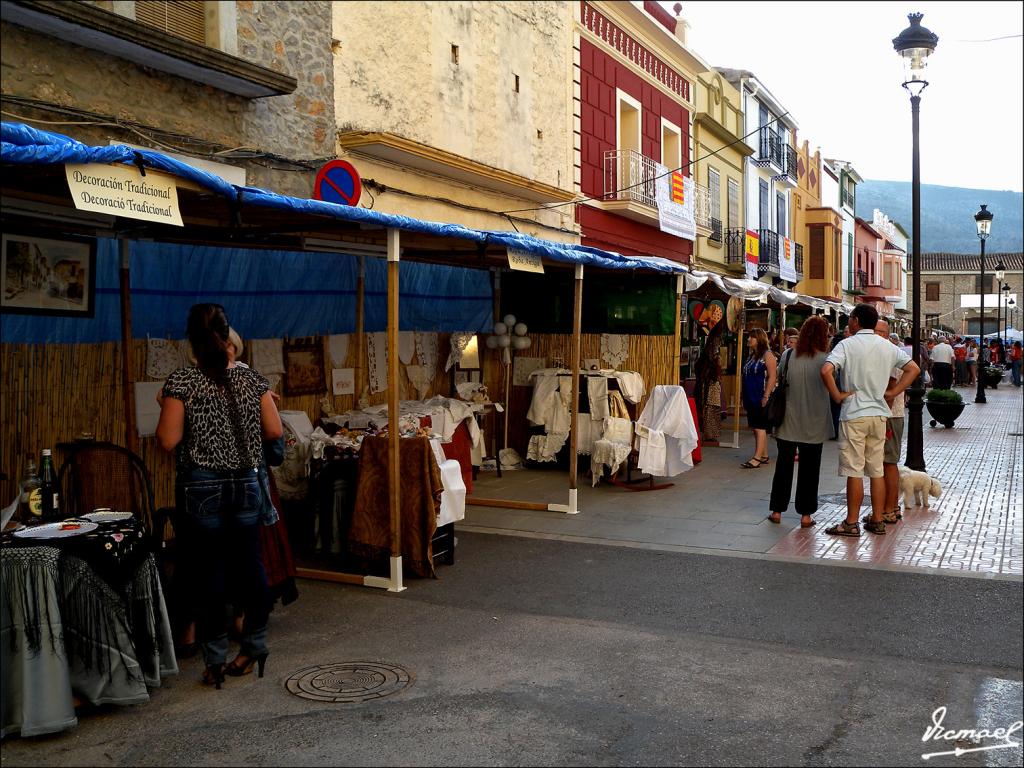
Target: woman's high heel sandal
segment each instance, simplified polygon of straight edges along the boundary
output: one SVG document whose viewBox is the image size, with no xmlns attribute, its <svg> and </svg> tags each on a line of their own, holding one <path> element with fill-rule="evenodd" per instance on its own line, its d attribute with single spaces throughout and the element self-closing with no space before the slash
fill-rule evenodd
<svg viewBox="0 0 1024 768">
<path fill-rule="evenodd" d="M 205 685 L 214 685 L 217 690 L 220 690 L 222 684 L 225 680 L 225 676 L 226 668 L 224 664 L 219 664 L 206 667 L 201 681 Z"/>
<path fill-rule="evenodd" d="M 236 677 L 240 677 L 251 673 L 256 666 L 257 670 L 257 677 L 263 678 L 266 661 L 269 654 L 264 653 L 257 656 L 249 657 L 247 662 L 241 663 L 238 662 L 238 657 L 225 667 L 224 672 L 228 675 Z M 244 657 L 244 653 L 239 655 Z"/>
</svg>

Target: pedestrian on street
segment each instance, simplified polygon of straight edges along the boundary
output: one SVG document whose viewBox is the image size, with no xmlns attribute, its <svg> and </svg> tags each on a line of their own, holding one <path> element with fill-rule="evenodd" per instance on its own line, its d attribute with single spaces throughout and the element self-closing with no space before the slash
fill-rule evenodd
<svg viewBox="0 0 1024 768">
<path fill-rule="evenodd" d="M 883 514 L 883 521 L 888 524 L 894 524 L 903 518 L 898 504 L 899 496 L 899 462 L 901 455 L 905 421 L 905 396 L 899 393 L 890 404 L 891 415 L 887 420 L 883 458 L 883 468 L 886 493 Z M 894 346 L 900 346 L 899 337 L 894 334 L 889 335 L 889 323 L 881 318 L 876 327 L 876 333 L 883 338 L 888 338 Z M 890 374 L 889 387 L 891 388 L 902 375 L 902 371 L 895 367 Z"/>
<path fill-rule="evenodd" d="M 934 389 L 951 389 L 953 382 L 953 368 L 954 354 L 953 349 L 948 343 L 945 337 L 940 337 L 931 351 L 932 374 L 932 381 Z"/>
<path fill-rule="evenodd" d="M 1018 387 L 1022 386 L 1022 363 L 1024 363 L 1024 352 L 1021 341 L 1014 341 L 1010 352 L 1011 374 L 1012 385 Z"/>
<path fill-rule="evenodd" d="M 840 404 L 835 402 L 830 399 L 830 411 L 831 413 L 833 436 L 829 439 L 837 441 L 839 432 L 839 423 L 841 408 Z M 850 336 L 850 330 L 848 325 L 842 332 L 838 332 L 833 335 L 830 342 L 829 351 L 834 350 L 838 344 Z M 837 387 L 839 383 L 838 372 L 835 375 Z"/>
<path fill-rule="evenodd" d="M 967 386 L 973 386 L 976 382 L 976 375 L 978 355 L 978 345 L 972 337 L 967 343 L 967 349 L 965 361 L 967 374 Z"/>
<path fill-rule="evenodd" d="M 800 332 L 796 328 L 790 327 L 785 328 L 785 340 L 786 344 L 783 350 L 788 349 L 795 349 L 797 345 Z"/>
<path fill-rule="evenodd" d="M 884 535 L 885 486 L 883 460 L 886 425 L 891 413 L 890 404 L 910 386 L 919 373 L 919 368 L 904 351 L 876 335 L 874 331 L 878 321 L 877 309 L 867 304 L 857 304 L 850 318 L 851 336 L 838 345 L 829 355 L 820 373 L 833 401 L 841 404 L 839 474 L 847 478 L 847 519 L 826 530 L 827 534 L 854 537 L 861 535 L 858 517 L 864 494 L 863 477 L 870 477 L 872 514 L 865 528 L 875 534 Z M 892 368 L 902 369 L 902 377 L 892 386 L 888 386 Z M 834 375 L 839 370 L 843 388 L 837 387 Z"/>
<path fill-rule="evenodd" d="M 769 462 L 767 434 L 768 425 L 764 410 L 770 395 L 776 384 L 777 367 L 776 358 L 769 348 L 767 335 L 763 329 L 753 329 L 749 337 L 750 353 L 742 372 L 742 392 L 744 408 L 747 414 L 748 424 L 755 434 L 755 452 L 752 458 L 740 465 L 744 468 L 756 468 Z"/>
<path fill-rule="evenodd" d="M 954 382 L 955 386 L 960 387 L 965 386 L 967 378 L 966 369 L 966 360 L 967 346 L 965 340 L 957 336 L 953 345 L 954 357 Z"/>
<path fill-rule="evenodd" d="M 832 436 L 829 394 L 821 379 L 820 371 L 827 357 L 827 324 L 820 316 L 813 316 L 803 323 L 794 349 L 788 349 L 782 357 L 780 379 L 786 378 L 786 406 L 784 420 L 776 432 L 778 452 L 770 500 L 770 522 L 779 524 L 783 513 L 788 509 L 792 491 L 792 482 L 797 450 L 800 458 L 795 503 L 796 510 L 801 516 L 801 529 L 815 525 L 812 516 L 817 509 L 821 458 L 823 443 Z"/>
</svg>

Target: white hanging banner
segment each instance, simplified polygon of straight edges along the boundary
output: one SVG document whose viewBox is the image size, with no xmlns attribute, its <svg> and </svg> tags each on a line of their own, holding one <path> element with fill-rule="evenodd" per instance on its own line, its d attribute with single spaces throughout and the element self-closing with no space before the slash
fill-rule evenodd
<svg viewBox="0 0 1024 768">
<path fill-rule="evenodd" d="M 694 207 L 695 187 L 692 178 L 683 176 L 679 171 L 669 172 L 669 168 L 655 162 L 656 178 L 656 200 L 659 213 L 659 222 L 661 231 L 693 241 L 696 237 L 696 227 L 694 215 Z"/>
<path fill-rule="evenodd" d="M 782 238 L 779 257 L 779 261 L 780 275 L 781 279 L 793 283 L 798 282 L 795 261 L 795 254 L 796 246 L 795 242 L 788 238 Z"/>
</svg>

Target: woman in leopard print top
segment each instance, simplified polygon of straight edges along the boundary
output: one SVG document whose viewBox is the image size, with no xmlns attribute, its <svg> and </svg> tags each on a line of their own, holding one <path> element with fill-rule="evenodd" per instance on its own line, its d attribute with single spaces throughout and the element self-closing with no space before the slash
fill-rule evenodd
<svg viewBox="0 0 1024 768">
<path fill-rule="evenodd" d="M 176 486 L 177 508 L 182 530 L 177 533 L 193 538 L 200 587 L 197 628 L 207 668 L 202 681 L 219 687 L 225 676 L 246 674 L 258 663 L 261 677 L 267 655 L 266 628 L 271 601 L 262 564 L 258 524 L 263 501 L 256 470 L 261 461 L 262 440 L 280 438 L 283 428 L 266 379 L 255 371 L 233 366 L 228 355 L 229 324 L 222 306 L 214 304 L 197 304 L 191 308 L 188 320 L 188 336 L 198 367 L 178 370 L 170 375 L 160 396 L 161 414 L 156 434 L 163 449 L 177 451 L 178 469 Z M 240 652 L 230 665 L 224 665 L 229 647 L 225 623 L 227 594 L 239 595 L 246 618 Z"/>
</svg>

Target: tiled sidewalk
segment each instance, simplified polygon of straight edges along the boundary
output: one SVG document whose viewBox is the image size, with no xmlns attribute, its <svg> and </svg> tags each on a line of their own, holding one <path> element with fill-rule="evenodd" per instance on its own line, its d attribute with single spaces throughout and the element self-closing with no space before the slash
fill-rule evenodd
<svg viewBox="0 0 1024 768">
<path fill-rule="evenodd" d="M 887 526 L 886 536 L 875 536 L 864 531 L 860 539 L 827 536 L 823 530 L 846 516 L 845 504 L 827 503 L 820 508 L 815 529 L 795 530 L 769 550 L 768 554 L 864 562 L 873 564 L 946 569 L 983 573 L 1021 575 L 1024 571 L 1024 496 L 1021 477 L 1024 422 L 1021 391 L 1005 383 L 987 393 L 988 404 L 974 405 L 972 390 L 959 390 L 969 403 L 954 429 L 930 428 L 925 410 L 925 459 L 928 473 L 941 481 L 944 491 L 928 510 L 913 509 L 904 513 L 903 522 Z"/>
<path fill-rule="evenodd" d="M 456 526 L 464 530 L 673 551 L 694 551 L 754 557 L 811 559 L 887 568 L 929 568 L 1016 578 L 1024 576 L 1022 534 L 1024 530 L 1024 484 L 1022 480 L 1022 392 L 1005 383 L 989 392 L 986 406 L 973 405 L 973 391 L 961 390 L 968 404 L 955 429 L 929 428 L 925 411 L 925 450 L 928 469 L 943 484 L 944 492 L 929 510 L 911 510 L 881 538 L 865 532 L 859 540 L 830 537 L 823 530 L 845 515 L 845 481 L 837 475 L 837 442 L 825 443 L 819 489 L 821 503 L 814 528 L 803 530 L 791 505 L 780 526 L 766 521 L 774 464 L 758 470 L 739 470 L 739 464 L 751 455 L 753 439 L 749 432 L 741 434 L 741 449 L 705 447 L 702 463 L 692 471 L 674 478 L 673 488 L 637 494 L 602 483 L 594 489 L 581 472 L 579 493 L 580 515 L 571 516 L 556 512 L 469 506 L 466 521 Z M 504 473 L 500 480 L 491 473 L 480 473 L 473 492 L 478 497 L 566 503 L 567 481 L 564 471 L 553 468 Z"/>
</svg>

